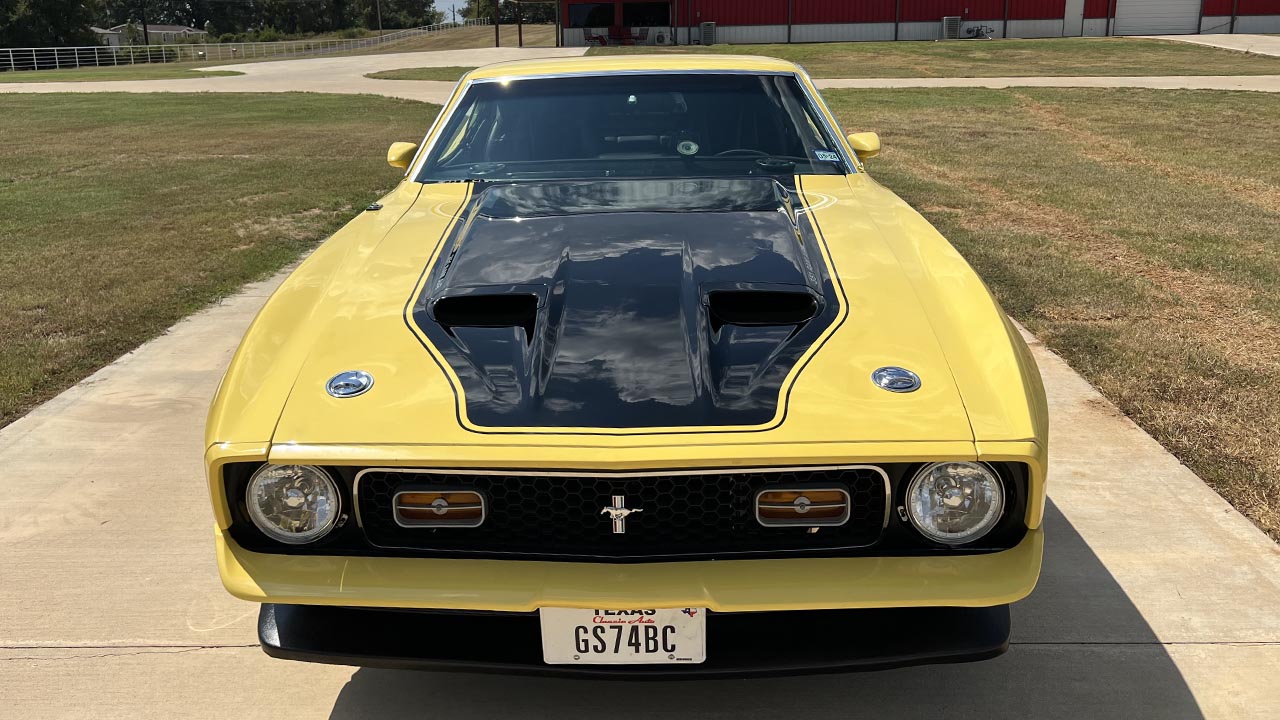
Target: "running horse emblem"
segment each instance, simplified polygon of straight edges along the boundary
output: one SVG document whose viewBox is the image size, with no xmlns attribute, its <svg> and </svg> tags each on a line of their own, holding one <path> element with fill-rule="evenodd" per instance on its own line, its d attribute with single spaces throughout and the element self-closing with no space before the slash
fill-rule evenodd
<svg viewBox="0 0 1280 720">
<path fill-rule="evenodd" d="M 625 496 L 621 495 L 612 495 L 612 505 L 606 507 L 601 510 L 601 514 L 607 514 L 612 522 L 612 532 L 615 534 L 625 534 L 625 525 L 627 516 L 633 513 L 643 512 L 641 508 L 626 508 Z"/>
</svg>

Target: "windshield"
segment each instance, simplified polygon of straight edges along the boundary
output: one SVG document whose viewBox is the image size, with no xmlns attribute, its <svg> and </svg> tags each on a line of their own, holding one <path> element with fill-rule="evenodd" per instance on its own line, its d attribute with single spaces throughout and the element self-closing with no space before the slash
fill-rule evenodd
<svg viewBox="0 0 1280 720">
<path fill-rule="evenodd" d="M 840 174 L 848 171 L 833 141 L 818 120 L 794 76 L 735 74 L 653 74 L 649 75 L 580 76 L 473 83 L 447 121 L 417 177 L 420 182 L 620 177 L 690 177 L 798 174 Z"/>
</svg>

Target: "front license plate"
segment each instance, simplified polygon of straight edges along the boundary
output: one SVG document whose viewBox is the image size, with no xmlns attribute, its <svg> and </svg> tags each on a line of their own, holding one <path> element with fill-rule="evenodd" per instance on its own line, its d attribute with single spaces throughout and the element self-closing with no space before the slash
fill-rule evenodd
<svg viewBox="0 0 1280 720">
<path fill-rule="evenodd" d="M 702 663 L 705 659 L 706 608 L 631 610 L 602 610 L 559 608 L 542 608 L 539 613 L 545 663 L 551 664 L 633 664 Z"/>
</svg>

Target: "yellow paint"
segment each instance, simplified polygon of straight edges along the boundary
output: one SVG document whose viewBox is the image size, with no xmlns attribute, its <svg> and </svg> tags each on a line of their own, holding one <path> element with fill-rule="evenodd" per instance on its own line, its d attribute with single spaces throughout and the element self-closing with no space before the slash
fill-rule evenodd
<svg viewBox="0 0 1280 720">
<path fill-rule="evenodd" d="M 395 142 L 390 147 L 387 153 L 387 162 L 391 167 L 401 169 L 407 169 L 412 162 L 414 156 L 418 149 L 418 145 L 414 143 L 404 142 Z"/>
<path fill-rule="evenodd" d="M 875 157 L 880 153 L 881 147 L 881 142 L 877 133 L 871 132 L 851 133 L 847 137 L 850 146 L 860 160 L 864 160 Z"/>
<path fill-rule="evenodd" d="M 607 607 L 630 608 L 705 607 L 724 612 L 742 611 L 929 606 L 981 607 L 1009 603 L 1025 597 L 1033 589 L 1041 566 L 1043 530 L 1031 531 L 1018 546 L 999 553 L 948 557 L 808 558 L 613 564 L 605 563 L 353 557 L 310 557 L 254 553 L 241 548 L 220 531 L 215 534 L 219 570 L 225 586 L 235 597 L 260 602 L 411 608 L 475 609 L 524 612 L 543 607 Z"/>
<path fill-rule="evenodd" d="M 680 54 L 656 54 L 628 56 L 588 56 L 534 59 L 499 62 L 472 70 L 463 79 L 519 78 L 528 76 L 580 72 L 596 73 L 614 71 L 711 71 L 720 70 L 770 72 L 803 72 L 794 63 L 769 57 L 742 55 Z"/>
<path fill-rule="evenodd" d="M 1043 512 L 1047 449 L 1047 410 L 1038 372 L 1023 341 L 969 265 L 926 220 L 864 172 L 848 176 L 803 176 L 796 179 L 803 204 L 824 240 L 822 255 L 846 299 L 819 352 L 812 349 L 786 380 L 786 401 L 771 422 L 755 427 L 663 428 L 525 428 L 537 435 L 516 435 L 472 424 L 453 388 L 458 384 L 447 362 L 434 362 L 414 324 L 405 322 L 408 307 L 472 188 L 464 183 L 422 185 L 407 179 L 381 200 L 382 211 L 362 213 L 314 252 L 270 298 L 247 332 L 210 409 L 206 438 L 208 476 L 218 528 L 230 523 L 220 477 L 222 463 L 249 460 L 363 466 L 561 468 L 615 470 L 977 460 L 1025 462 L 1032 471 L 1026 524 L 1039 529 Z M 1038 530 L 1014 551 L 971 557 L 802 559 L 611 565 L 476 560 L 307 558 L 253 554 L 219 541 L 222 577 L 235 594 L 252 599 L 374 605 L 529 609 L 539 604 L 703 605 L 734 609 L 1000 603 L 1026 595 L 1038 574 L 1041 539 Z M 722 69 L 801 72 L 794 64 L 766 58 L 664 55 L 532 60 L 498 64 L 472 71 L 473 78 L 600 70 Z M 377 378 L 373 391 L 341 401 L 325 394 L 324 383 L 337 371 L 363 368 Z M 871 385 L 870 372 L 883 365 L 902 365 L 919 373 L 924 385 L 915 393 L 891 394 Z M 852 138 L 839 137 L 848 152 L 859 150 Z"/>
</svg>

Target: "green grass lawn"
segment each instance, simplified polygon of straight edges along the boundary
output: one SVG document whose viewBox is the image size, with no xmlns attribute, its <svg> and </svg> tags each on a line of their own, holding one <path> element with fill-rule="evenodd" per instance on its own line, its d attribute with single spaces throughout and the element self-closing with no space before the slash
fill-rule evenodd
<svg viewBox="0 0 1280 720">
<path fill-rule="evenodd" d="M 385 164 L 386 147 L 395 140 L 418 140 L 438 110 L 436 106 L 384 98 L 333 95 L 57 94 L 0 96 L 0 258 L 0 426 L 165 329 L 179 319 L 256 278 L 265 277 L 298 257 L 399 181 L 400 173 Z"/>
<path fill-rule="evenodd" d="M 654 46 L 590 48 L 589 55 L 644 53 L 704 52 L 772 56 L 800 63 L 816 78 L 974 77 L 1031 76 L 1131 76 L 1280 74 L 1280 57 L 1263 56 L 1179 42 L 1120 38 L 1059 38 L 1049 39 L 931 42 L 874 42 L 658 47 Z"/>
<path fill-rule="evenodd" d="M 70 82 L 128 80 L 182 79 L 196 79 L 209 77 L 239 75 L 243 73 L 219 70 L 199 71 L 192 69 L 192 64 L 137 64 L 111 67 L 99 67 L 33 71 L 9 72 L 0 73 L 0 83 L 23 82 Z"/>
<path fill-rule="evenodd" d="M 923 212 L 970 260 L 1010 312 L 1258 525 L 1280 540 L 1280 162 L 1280 97 L 1274 94 L 1120 89 L 839 90 L 824 92 L 847 130 L 879 131 L 886 145 L 883 155 L 870 161 L 869 172 Z"/>
<path fill-rule="evenodd" d="M 382 71 L 368 74 L 365 76 L 374 79 L 398 80 L 437 81 L 456 82 L 467 72 L 476 68 L 470 67 L 425 67 L 421 68 L 410 68 Z"/>
</svg>

